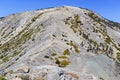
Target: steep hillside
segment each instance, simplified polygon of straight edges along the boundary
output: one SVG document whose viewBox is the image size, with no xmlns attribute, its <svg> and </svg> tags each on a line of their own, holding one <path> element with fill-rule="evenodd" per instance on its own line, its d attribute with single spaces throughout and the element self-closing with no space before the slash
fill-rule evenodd
<svg viewBox="0 0 120 80">
<path fill-rule="evenodd" d="M 13 14 L 6 17 L 0 18 L 0 65 L 1 73 L 5 76 L 7 80 L 15 80 L 15 78 L 21 79 L 24 80 L 119 80 L 120 78 L 120 24 L 118 23 L 113 22 L 102 17 L 91 11 L 86 9 L 67 6 L 63 6 L 63 7 L 52 8 L 21 13 L 17 14 Z"/>
</svg>

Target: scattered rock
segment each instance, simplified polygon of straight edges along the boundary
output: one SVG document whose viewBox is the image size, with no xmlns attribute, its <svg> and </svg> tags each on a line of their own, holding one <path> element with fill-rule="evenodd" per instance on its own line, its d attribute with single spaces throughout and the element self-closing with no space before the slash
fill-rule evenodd
<svg viewBox="0 0 120 80">
<path fill-rule="evenodd" d="M 22 66 L 21 68 L 17 70 L 17 72 L 24 73 L 28 73 L 29 71 L 29 67 L 27 66 Z"/>
<path fill-rule="evenodd" d="M 9 79 L 12 80 L 23 80 L 21 78 L 17 77 L 15 78 Z"/>
</svg>

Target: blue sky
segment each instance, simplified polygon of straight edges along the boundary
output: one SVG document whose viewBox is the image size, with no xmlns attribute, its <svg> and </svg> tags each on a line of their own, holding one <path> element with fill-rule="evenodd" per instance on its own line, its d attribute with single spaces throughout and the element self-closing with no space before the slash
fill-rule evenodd
<svg viewBox="0 0 120 80">
<path fill-rule="evenodd" d="M 81 7 L 89 9 L 95 12 L 96 12 L 104 17 L 113 21 L 120 22 L 120 0 L 1 0 L 0 3 L 0 17 L 5 16 L 9 14 L 22 12 L 32 10 L 43 8 L 52 7 L 61 6 L 65 5 L 72 6 Z"/>
</svg>

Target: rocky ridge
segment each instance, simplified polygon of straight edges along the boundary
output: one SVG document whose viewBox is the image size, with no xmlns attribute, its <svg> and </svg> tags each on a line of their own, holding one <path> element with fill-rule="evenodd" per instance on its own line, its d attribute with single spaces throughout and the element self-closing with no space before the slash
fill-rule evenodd
<svg viewBox="0 0 120 80">
<path fill-rule="evenodd" d="M 0 73 L 5 76 L 7 80 L 16 80 L 14 79 L 23 80 L 119 80 L 120 78 L 120 63 L 119 65 L 120 59 L 120 24 L 118 23 L 113 22 L 102 17 L 92 11 L 83 8 L 79 8 L 68 6 L 64 6 L 62 7 L 52 8 L 48 9 L 38 10 L 21 13 L 9 15 L 9 16 L 2 18 L 0 18 L 0 68 L 4 71 Z"/>
</svg>

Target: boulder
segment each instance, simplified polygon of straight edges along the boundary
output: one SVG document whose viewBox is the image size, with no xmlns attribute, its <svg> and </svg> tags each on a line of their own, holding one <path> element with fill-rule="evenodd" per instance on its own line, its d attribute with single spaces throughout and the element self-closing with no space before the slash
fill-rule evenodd
<svg viewBox="0 0 120 80">
<path fill-rule="evenodd" d="M 24 73 L 28 73 L 29 71 L 29 67 L 27 66 L 22 66 L 21 68 L 17 70 L 17 72 Z"/>
</svg>

